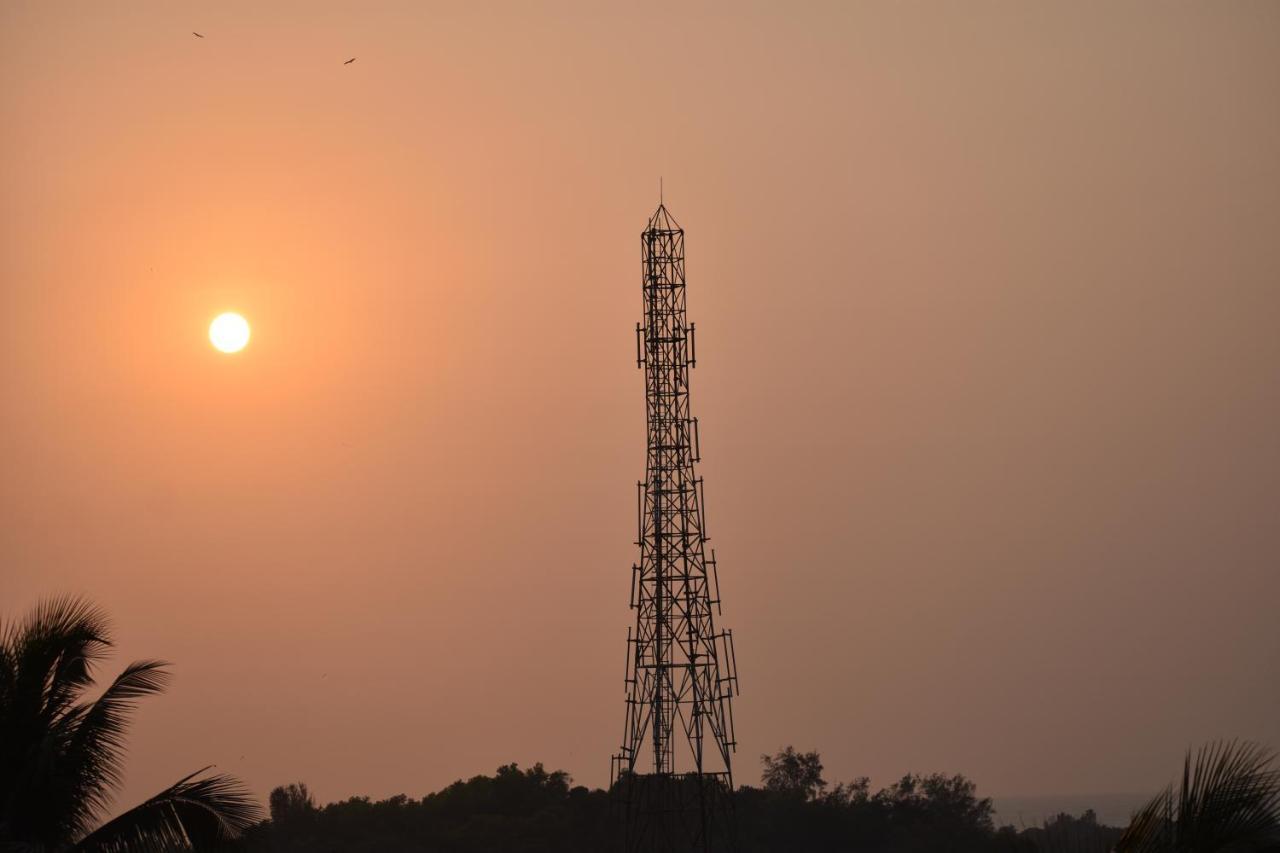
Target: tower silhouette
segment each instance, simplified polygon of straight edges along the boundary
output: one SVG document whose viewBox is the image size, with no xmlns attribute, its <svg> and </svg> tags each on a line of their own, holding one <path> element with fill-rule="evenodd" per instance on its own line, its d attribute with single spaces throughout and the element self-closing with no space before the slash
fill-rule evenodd
<svg viewBox="0 0 1280 853">
<path fill-rule="evenodd" d="M 690 412 L 689 373 L 696 364 L 695 327 L 687 321 L 683 231 L 661 203 L 642 234 L 644 321 L 636 326 L 637 363 L 646 378 L 647 463 L 645 480 L 637 484 L 639 562 L 632 566 L 631 601 L 636 623 L 628 633 L 625 728 L 621 750 L 613 759 L 613 790 L 624 812 L 624 850 L 671 852 L 729 850 L 733 837 L 731 756 L 735 748 L 731 699 L 738 691 L 732 632 L 715 628 L 714 617 L 720 615 L 720 596 L 714 549 L 708 557 L 702 482 L 693 465 L 700 461 L 698 422 Z"/>
</svg>

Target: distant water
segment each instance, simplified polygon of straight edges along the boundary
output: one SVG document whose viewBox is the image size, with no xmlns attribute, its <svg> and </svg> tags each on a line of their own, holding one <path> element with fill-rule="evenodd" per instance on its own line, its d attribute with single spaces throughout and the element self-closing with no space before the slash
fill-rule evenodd
<svg viewBox="0 0 1280 853">
<path fill-rule="evenodd" d="M 1025 797 L 993 797 L 997 826 L 1012 825 L 1019 828 L 1041 825 L 1044 821 L 1064 812 L 1078 816 L 1092 807 L 1100 823 L 1111 826 L 1123 827 L 1128 825 L 1131 815 L 1148 801 L 1153 794 L 1110 793 L 1112 794 L 1043 796 Z"/>
</svg>

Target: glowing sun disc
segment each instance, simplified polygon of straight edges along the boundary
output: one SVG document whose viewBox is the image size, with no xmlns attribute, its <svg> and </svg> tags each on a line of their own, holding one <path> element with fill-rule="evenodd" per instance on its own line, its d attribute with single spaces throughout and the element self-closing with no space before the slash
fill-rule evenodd
<svg viewBox="0 0 1280 853">
<path fill-rule="evenodd" d="M 220 315 L 213 320 L 209 328 L 209 338 L 213 346 L 220 351 L 226 353 L 234 353 L 239 351 L 247 345 L 250 337 L 250 327 L 245 318 L 235 312 L 228 312 Z"/>
</svg>

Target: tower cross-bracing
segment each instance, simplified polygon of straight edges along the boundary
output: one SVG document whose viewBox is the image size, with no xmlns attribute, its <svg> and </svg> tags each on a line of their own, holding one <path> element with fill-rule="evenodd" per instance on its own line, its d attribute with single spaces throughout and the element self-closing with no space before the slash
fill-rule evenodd
<svg viewBox="0 0 1280 853">
<path fill-rule="evenodd" d="M 702 479 L 694 471 L 700 459 L 698 422 L 690 410 L 689 376 L 696 363 L 695 329 L 686 316 L 684 232 L 661 204 L 642 233 L 644 321 L 636 327 L 637 365 L 644 370 L 646 391 L 647 459 L 645 480 L 638 484 L 638 562 L 632 566 L 630 598 L 636 621 L 628 636 L 624 740 L 613 762 L 614 789 L 625 814 L 624 848 L 635 853 L 728 850 L 732 843 L 731 756 L 736 746 L 730 700 L 738 691 L 732 632 L 716 629 L 715 618 L 721 614 L 715 552 L 707 548 Z"/>
</svg>

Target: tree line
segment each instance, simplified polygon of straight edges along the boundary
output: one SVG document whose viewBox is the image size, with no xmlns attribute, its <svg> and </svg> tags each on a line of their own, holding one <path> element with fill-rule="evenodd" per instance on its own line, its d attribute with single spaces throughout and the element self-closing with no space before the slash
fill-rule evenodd
<svg viewBox="0 0 1280 853">
<path fill-rule="evenodd" d="M 481 851 L 601 851 L 616 848 L 619 835 L 618 813 L 608 791 L 575 786 L 565 771 L 547 771 L 541 763 L 525 770 L 512 763 L 415 800 L 402 795 L 375 802 L 361 796 L 319 807 L 302 782 L 279 787 L 269 795 L 270 819 L 246 832 L 243 843 L 251 853 L 343 853 L 418 851 L 469 853 Z M 761 785 L 740 787 L 733 795 L 736 830 L 735 849 L 743 853 L 850 851 L 905 853 L 936 851 L 972 853 L 1054 850 L 1049 844 L 1071 841 L 1063 850 L 1109 850 L 1121 837 L 1121 829 L 1100 826 L 1091 812 L 1078 818 L 1064 815 L 1036 829 L 995 828 L 991 799 L 977 797 L 975 784 L 961 775 L 910 775 L 874 792 L 865 778 L 831 787 L 823 780 L 820 755 L 787 748 L 772 756 L 763 756 Z M 1097 846 L 1080 847 L 1085 840 Z"/>
</svg>

